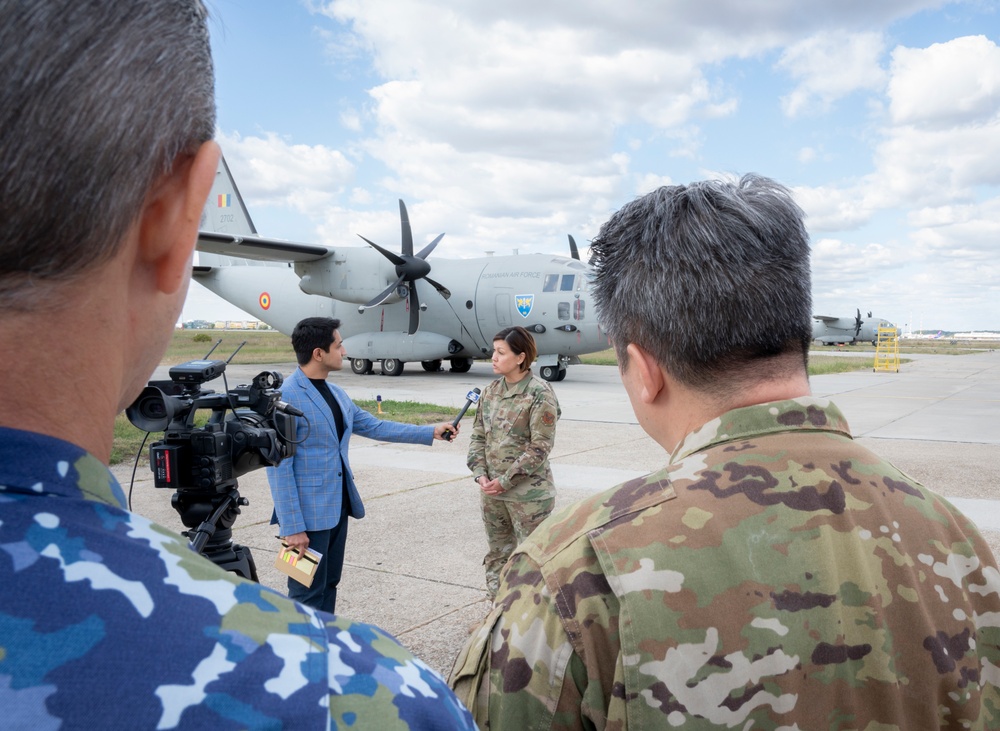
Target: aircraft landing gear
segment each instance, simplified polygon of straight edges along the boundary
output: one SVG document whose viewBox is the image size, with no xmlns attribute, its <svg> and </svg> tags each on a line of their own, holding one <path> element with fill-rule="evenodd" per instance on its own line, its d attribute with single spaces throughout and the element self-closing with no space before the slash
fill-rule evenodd
<svg viewBox="0 0 1000 731">
<path fill-rule="evenodd" d="M 442 359 L 437 359 L 433 360 L 429 360 L 421 361 L 421 365 L 424 370 L 428 372 L 437 372 L 441 370 L 442 363 Z"/>
<path fill-rule="evenodd" d="M 391 358 L 393 359 L 383 359 L 381 366 L 381 373 L 385 376 L 399 376 L 403 371 L 404 367 L 404 363 L 402 360 Z"/>
<path fill-rule="evenodd" d="M 355 374 L 362 375 L 370 374 L 373 369 L 373 364 L 371 360 L 356 358 L 351 360 L 351 369 Z"/>
<path fill-rule="evenodd" d="M 556 365 L 552 366 L 544 366 L 540 368 L 539 373 L 542 379 L 550 382 L 555 381 L 561 381 L 565 379 L 567 370 L 566 368 L 560 368 Z"/>
<path fill-rule="evenodd" d="M 450 371 L 456 373 L 467 373 L 471 368 L 474 360 L 470 358 L 452 358 L 450 361 Z"/>
</svg>

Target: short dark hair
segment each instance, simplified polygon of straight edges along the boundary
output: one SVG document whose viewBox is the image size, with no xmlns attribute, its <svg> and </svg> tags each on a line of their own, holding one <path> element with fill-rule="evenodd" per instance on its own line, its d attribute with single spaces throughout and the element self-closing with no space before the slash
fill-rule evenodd
<svg viewBox="0 0 1000 731">
<path fill-rule="evenodd" d="M 305 365 L 311 360 L 314 350 L 318 348 L 328 352 L 331 345 L 334 341 L 334 331 L 339 329 L 341 323 L 339 319 L 327 317 L 308 317 L 297 323 L 291 336 L 291 343 L 299 365 Z"/>
<path fill-rule="evenodd" d="M 800 352 L 803 369 L 812 335 L 809 243 L 802 212 L 788 189 L 765 177 L 749 174 L 736 181 L 715 180 L 660 188 L 624 206 L 605 223 L 591 246 L 595 268 L 593 291 L 599 319 L 615 347 L 622 368 L 628 368 L 627 345 L 633 342 L 651 354 L 678 380 L 692 387 L 716 389 L 730 378 L 771 377 L 789 367 L 787 358 L 773 357 Z"/>
<path fill-rule="evenodd" d="M 493 341 L 501 340 L 508 344 L 515 355 L 525 354 L 525 360 L 519 365 L 522 372 L 528 370 L 537 356 L 537 348 L 533 337 L 525 328 L 518 326 L 512 326 L 502 330 L 494 336 Z"/>
<path fill-rule="evenodd" d="M 141 210 L 151 187 L 185 155 L 191 155 L 215 133 L 214 75 L 207 24 L 208 14 L 201 0 L 146 0 L 142 2 L 113 0 L 46 0 L 42 2 L 13 1 L 0 4 L 0 210 L 0 306 L 23 310 L 37 307 L 51 297 L 37 293 L 41 284 L 75 281 L 114 257 Z"/>
</svg>

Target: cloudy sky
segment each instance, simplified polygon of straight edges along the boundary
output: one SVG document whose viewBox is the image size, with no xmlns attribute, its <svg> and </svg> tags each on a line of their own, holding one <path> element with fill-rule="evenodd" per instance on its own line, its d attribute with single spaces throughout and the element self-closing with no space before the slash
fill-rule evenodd
<svg viewBox="0 0 1000 731">
<path fill-rule="evenodd" d="M 539 0 L 490 3 L 461 0 L 209 0 L 217 72 L 218 138 L 259 232 L 284 239 L 344 246 L 363 245 L 357 233 L 399 251 L 398 198 L 406 201 L 417 245 L 445 232 L 432 258 L 533 252 L 568 253 L 567 233 L 583 247 L 620 205 L 658 186 L 755 171 L 791 186 L 807 214 L 813 249 L 814 313 L 840 315 L 869 310 L 910 329 L 1000 329 L 1000 6 L 992 0 Z M 193 283 L 183 318 L 246 317 Z"/>
</svg>

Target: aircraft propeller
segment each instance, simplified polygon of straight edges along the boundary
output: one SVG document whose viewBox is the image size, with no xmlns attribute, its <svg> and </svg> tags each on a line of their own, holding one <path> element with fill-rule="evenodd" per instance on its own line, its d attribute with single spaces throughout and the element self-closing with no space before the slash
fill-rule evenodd
<svg viewBox="0 0 1000 731">
<path fill-rule="evenodd" d="M 854 335 L 856 339 L 860 334 L 861 328 L 864 321 L 861 318 L 860 310 L 858 307 L 856 318 Z"/>
<path fill-rule="evenodd" d="M 439 235 L 429 244 L 416 254 L 413 253 L 413 238 L 405 203 L 399 199 L 401 227 L 401 256 L 383 248 L 359 234 L 361 238 L 395 265 L 395 271 L 399 278 L 371 301 L 359 307 L 359 311 L 378 306 L 392 295 L 400 285 L 406 282 L 408 292 L 409 326 L 408 331 L 411 336 L 417 332 L 419 325 L 419 314 L 420 302 L 415 284 L 417 280 L 422 279 L 428 282 L 446 299 L 450 298 L 451 292 L 445 287 L 427 276 L 431 270 L 431 266 L 425 260 L 443 237 L 443 233 Z"/>
</svg>

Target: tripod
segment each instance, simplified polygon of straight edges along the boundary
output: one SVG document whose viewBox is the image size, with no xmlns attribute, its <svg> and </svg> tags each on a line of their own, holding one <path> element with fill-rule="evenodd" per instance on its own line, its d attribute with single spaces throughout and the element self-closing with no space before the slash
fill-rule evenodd
<svg viewBox="0 0 1000 731">
<path fill-rule="evenodd" d="M 232 479 L 232 488 L 225 492 L 206 493 L 192 490 L 176 491 L 171 498 L 171 505 L 180 514 L 182 522 L 189 530 L 182 533 L 191 540 L 191 547 L 225 570 L 235 573 L 247 579 L 257 582 L 258 578 L 255 564 L 249 548 L 232 542 L 232 526 L 240 512 L 240 508 L 249 504 L 247 499 L 239 495 L 236 482 Z"/>
</svg>

